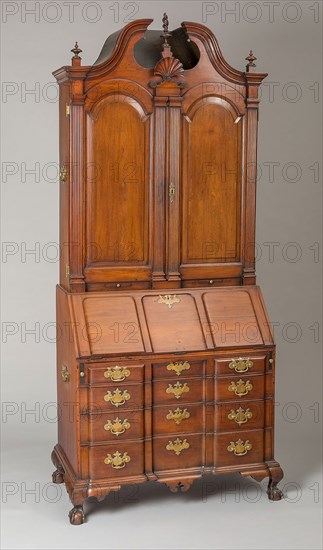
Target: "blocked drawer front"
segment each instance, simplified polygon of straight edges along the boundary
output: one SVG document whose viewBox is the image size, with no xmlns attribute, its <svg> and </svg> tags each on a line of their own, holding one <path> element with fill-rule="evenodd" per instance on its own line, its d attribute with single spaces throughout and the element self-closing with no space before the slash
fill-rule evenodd
<svg viewBox="0 0 323 550">
<path fill-rule="evenodd" d="M 199 432 L 203 432 L 204 412 L 204 408 L 202 404 L 196 405 L 187 405 L 176 404 L 166 407 L 157 407 L 152 410 L 153 420 L 153 435 L 164 434 Z"/>
<path fill-rule="evenodd" d="M 222 374 L 225 375 L 247 375 L 250 373 L 260 373 L 264 372 L 266 364 L 266 355 L 261 355 L 253 356 L 246 354 L 242 355 L 233 355 L 229 358 L 223 358 L 215 360 L 215 373 L 218 375 Z"/>
<path fill-rule="evenodd" d="M 202 435 L 192 435 L 188 434 L 184 436 L 177 436 L 175 435 L 166 437 L 156 438 L 153 439 L 153 471 L 172 470 L 176 470 L 186 468 L 202 467 L 204 463 L 204 449 Z"/>
<path fill-rule="evenodd" d="M 81 415 L 81 441 L 83 444 L 89 442 L 120 441 L 131 439 L 139 439 L 143 438 L 143 411 L 132 411 L 117 411 L 113 413 L 107 413 L 103 412 L 98 414 L 88 415 Z"/>
<path fill-rule="evenodd" d="M 194 361 L 184 360 L 180 361 L 175 358 L 163 363 L 153 363 L 153 376 L 155 379 L 168 378 L 177 378 L 179 379 L 192 376 L 203 376 L 204 361 Z"/>
<path fill-rule="evenodd" d="M 264 401 L 244 401 L 243 403 L 239 402 L 225 403 L 219 403 L 215 405 L 215 418 L 214 427 L 215 431 L 227 431 L 254 428 L 264 428 Z"/>
<path fill-rule="evenodd" d="M 143 408 L 144 400 L 144 386 L 137 384 L 132 385 L 130 384 L 123 385 L 121 384 L 98 387 L 93 387 L 89 389 L 89 410 L 98 413 L 103 410 L 116 411 L 120 411 L 126 409 L 138 409 Z"/>
<path fill-rule="evenodd" d="M 124 385 L 128 383 L 138 382 L 142 382 L 144 378 L 144 364 L 140 363 L 136 364 L 131 364 L 120 362 L 114 362 L 116 363 L 97 364 L 88 366 L 88 380 L 89 384 L 97 384 L 101 383 L 105 384 L 110 383 L 116 383 Z"/>
<path fill-rule="evenodd" d="M 92 479 L 105 479 L 126 477 L 134 475 L 139 475 L 144 473 L 144 446 L 143 442 L 117 442 L 106 445 L 89 447 L 89 474 Z"/>
<path fill-rule="evenodd" d="M 264 456 L 264 430 L 251 430 L 249 431 L 240 431 L 222 434 L 216 434 L 214 437 L 214 447 L 215 465 L 216 467 L 240 465 L 241 464 L 256 463 L 263 462 Z"/>
<path fill-rule="evenodd" d="M 153 405 L 157 405 L 181 403 L 198 402 L 203 399 L 203 395 L 204 381 L 201 379 L 192 379 L 186 378 L 186 379 L 163 381 L 156 381 L 153 385 Z"/>
<path fill-rule="evenodd" d="M 265 390 L 265 379 L 268 375 L 266 377 L 261 375 L 251 376 L 246 375 L 242 376 L 222 377 L 215 380 L 215 386 L 214 388 L 216 401 L 230 401 L 228 400 L 237 401 L 245 401 L 249 399 L 263 399 Z"/>
</svg>

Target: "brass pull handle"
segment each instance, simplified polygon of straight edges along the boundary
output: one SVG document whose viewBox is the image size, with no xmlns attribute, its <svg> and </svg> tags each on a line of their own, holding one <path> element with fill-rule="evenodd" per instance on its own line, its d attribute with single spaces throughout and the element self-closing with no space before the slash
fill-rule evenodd
<svg viewBox="0 0 323 550">
<path fill-rule="evenodd" d="M 62 366 L 61 375 L 63 382 L 69 382 L 70 376 L 69 372 L 66 366 L 64 364 L 63 368 Z"/>
<path fill-rule="evenodd" d="M 166 417 L 167 420 L 174 420 L 174 422 L 178 425 L 184 420 L 190 418 L 190 414 L 185 407 L 184 411 L 178 407 L 174 411 L 170 410 Z"/>
<path fill-rule="evenodd" d="M 107 391 L 106 395 L 104 396 L 104 400 L 108 402 L 112 402 L 110 403 L 117 407 L 118 407 L 124 404 L 125 404 L 125 402 L 129 400 L 131 396 L 129 392 L 125 389 L 122 393 L 118 387 L 113 393 L 111 391 Z"/>
<path fill-rule="evenodd" d="M 117 366 L 113 367 L 109 367 L 104 373 L 104 377 L 113 381 L 117 381 L 119 382 L 124 380 L 128 377 L 129 377 L 131 373 L 129 369 L 125 367 L 121 367 L 117 365 Z"/>
<path fill-rule="evenodd" d="M 166 389 L 166 393 L 169 394 L 174 394 L 175 398 L 178 399 L 182 396 L 183 393 L 186 393 L 190 391 L 190 389 L 186 382 L 183 385 L 179 382 L 175 382 L 177 383 L 173 385 L 169 384 L 168 388 Z"/>
<path fill-rule="evenodd" d="M 166 446 L 166 450 L 170 451 L 174 451 L 177 456 L 184 450 L 189 448 L 190 446 L 186 439 L 182 440 L 178 438 L 174 441 L 169 441 L 169 442 Z"/>
<path fill-rule="evenodd" d="M 118 417 L 117 417 L 112 421 L 108 420 L 106 424 L 104 426 L 105 431 L 109 431 L 114 435 L 118 436 L 123 433 L 131 427 L 131 425 L 128 421 L 127 419 L 123 420 L 122 420 Z"/>
<path fill-rule="evenodd" d="M 116 469 L 120 469 L 125 467 L 126 463 L 130 462 L 131 458 L 126 451 L 125 453 L 124 451 L 123 455 L 118 451 L 116 451 L 113 455 L 109 454 L 106 455 L 108 456 L 104 459 L 104 463 L 108 465 L 112 464 L 112 468 Z"/>
<path fill-rule="evenodd" d="M 67 168 L 64 164 L 63 166 L 61 166 L 59 174 L 59 180 L 63 183 L 65 183 L 67 180 L 67 174 L 68 176 Z"/>
<path fill-rule="evenodd" d="M 251 449 L 252 451 L 252 444 L 247 439 L 244 443 L 241 439 L 237 439 L 239 440 L 235 442 L 231 441 L 229 446 L 227 448 L 228 452 L 232 452 L 237 456 L 243 456 L 247 454 Z"/>
<path fill-rule="evenodd" d="M 249 380 L 245 381 L 241 379 L 240 379 L 236 382 L 232 381 L 228 388 L 229 392 L 234 392 L 235 394 L 236 395 L 240 397 L 246 395 L 253 389 L 253 385 L 251 384 Z"/>
<path fill-rule="evenodd" d="M 169 197 L 170 203 L 173 203 L 175 198 L 175 185 L 172 181 L 169 185 Z"/>
<path fill-rule="evenodd" d="M 185 362 L 181 362 L 171 363 L 167 365 L 167 370 L 170 371 L 174 371 L 178 377 L 183 371 L 191 369 L 190 368 L 190 363 L 186 361 Z"/>
<path fill-rule="evenodd" d="M 253 415 L 249 408 L 245 410 L 240 407 L 236 410 L 232 409 L 228 415 L 228 419 L 230 420 L 234 420 L 239 426 L 242 424 L 247 423 L 249 419 L 250 419 L 254 416 Z"/>
<path fill-rule="evenodd" d="M 253 362 L 248 358 L 243 359 L 241 357 L 237 359 L 232 359 L 232 360 L 229 364 L 229 368 L 234 370 L 239 373 L 247 372 L 249 369 L 253 367 Z"/>
</svg>

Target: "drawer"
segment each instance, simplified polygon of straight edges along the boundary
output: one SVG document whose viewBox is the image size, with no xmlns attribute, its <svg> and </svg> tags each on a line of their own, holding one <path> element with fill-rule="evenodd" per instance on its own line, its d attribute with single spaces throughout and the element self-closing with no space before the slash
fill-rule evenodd
<svg viewBox="0 0 323 550">
<path fill-rule="evenodd" d="M 160 364 L 154 363 L 153 366 L 153 376 L 155 379 L 168 378 L 181 378 L 189 376 L 202 376 L 204 371 L 204 361 L 188 361 L 184 360 L 180 361 L 171 359 L 167 362 L 161 363 Z"/>
<path fill-rule="evenodd" d="M 180 379 L 182 380 L 160 381 L 153 382 L 153 402 L 154 406 L 168 403 L 172 404 L 184 402 L 201 402 L 203 398 L 204 379 Z"/>
<path fill-rule="evenodd" d="M 215 431 L 226 431 L 256 428 L 264 428 L 264 401 L 244 401 L 243 404 L 241 402 L 219 403 L 215 405 L 215 420 L 214 427 Z"/>
<path fill-rule="evenodd" d="M 181 470 L 187 468 L 194 468 L 204 466 L 204 454 L 203 435 L 189 435 L 181 436 L 175 436 L 156 438 L 153 439 L 153 471 L 172 470 Z"/>
<path fill-rule="evenodd" d="M 121 441 L 127 439 L 139 439 L 143 438 L 144 429 L 143 416 L 143 410 L 139 411 L 124 411 L 126 412 L 116 411 L 113 413 L 105 414 L 103 411 L 98 414 L 88 415 L 81 415 L 81 443 L 93 442 L 116 441 Z"/>
<path fill-rule="evenodd" d="M 264 399 L 265 383 L 265 378 L 268 378 L 260 375 L 258 376 L 228 377 L 215 379 L 215 401 L 235 401 L 239 400 L 244 401 L 250 399 Z"/>
<path fill-rule="evenodd" d="M 217 376 L 221 374 L 226 375 L 245 375 L 250 373 L 263 373 L 265 369 L 266 361 L 267 357 L 264 353 L 264 355 L 251 356 L 251 355 L 247 353 L 242 355 L 233 355 L 229 358 L 225 358 L 215 359 L 215 372 Z"/>
<path fill-rule="evenodd" d="M 98 364 L 88 365 L 88 384 L 95 384 L 101 383 L 105 384 L 110 383 L 127 384 L 127 382 L 142 382 L 144 378 L 144 364 L 141 363 L 128 365 L 130 364 L 119 362 L 113 362 L 115 363 Z"/>
<path fill-rule="evenodd" d="M 237 277 L 238 278 L 226 278 L 196 279 L 182 280 L 181 286 L 184 288 L 207 287 L 226 286 L 236 286 L 241 285 L 241 278 Z"/>
<path fill-rule="evenodd" d="M 107 481 L 111 478 L 119 478 L 143 474 L 144 472 L 144 445 L 142 441 L 128 443 L 124 442 L 117 442 L 106 445 L 89 447 L 89 476 L 93 479 L 106 479 Z"/>
<path fill-rule="evenodd" d="M 99 387 L 92 387 L 88 389 L 89 397 L 89 410 L 98 413 L 103 410 L 118 411 L 126 409 L 130 409 L 131 410 L 143 408 L 144 400 L 144 385 L 138 384 L 131 385 L 129 384 L 123 385 L 110 385 Z M 82 406 L 82 412 L 85 412 L 84 408 Z"/>
<path fill-rule="evenodd" d="M 221 434 L 215 434 L 214 447 L 215 467 L 230 466 L 263 462 L 264 458 L 264 430 L 251 430 Z"/>
<path fill-rule="evenodd" d="M 151 289 L 151 282 L 147 281 L 148 282 L 140 281 L 133 282 L 123 281 L 114 281 L 116 282 L 96 283 L 87 283 L 87 291 L 104 291 L 108 290 L 119 291 L 129 290 L 146 289 Z"/>
<path fill-rule="evenodd" d="M 156 407 L 152 409 L 153 421 L 153 435 L 164 434 L 202 432 L 203 430 L 204 408 L 203 404 L 195 405 L 187 405 L 175 404 L 168 407 Z"/>
</svg>

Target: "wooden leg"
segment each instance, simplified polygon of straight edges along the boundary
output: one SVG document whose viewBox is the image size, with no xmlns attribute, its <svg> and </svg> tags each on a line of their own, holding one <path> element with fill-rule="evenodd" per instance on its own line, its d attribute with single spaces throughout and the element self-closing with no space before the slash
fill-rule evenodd
<svg viewBox="0 0 323 550">
<path fill-rule="evenodd" d="M 272 462 L 268 466 L 270 474 L 268 486 L 267 491 L 268 499 L 274 501 L 278 501 L 283 498 L 283 494 L 281 490 L 276 486 L 282 479 L 284 474 L 282 469 L 278 463 Z"/>
<path fill-rule="evenodd" d="M 53 472 L 52 476 L 52 480 L 54 484 L 59 484 L 64 482 L 64 470 L 59 460 L 55 451 L 56 450 L 53 450 L 51 456 L 52 461 L 54 465 L 57 469 Z"/>
<path fill-rule="evenodd" d="M 268 484 L 267 493 L 269 500 L 277 501 L 283 499 L 283 493 L 277 486 L 283 477 L 283 471 L 278 462 L 273 460 L 266 463 L 265 467 L 263 469 L 254 471 L 250 470 L 241 471 L 240 474 L 244 477 L 249 476 L 259 482 L 263 479 L 269 476 L 269 480 Z"/>
<path fill-rule="evenodd" d="M 73 525 L 78 525 L 83 524 L 85 520 L 85 516 L 83 508 L 83 505 L 76 505 L 70 510 L 69 515 L 70 523 Z"/>
</svg>

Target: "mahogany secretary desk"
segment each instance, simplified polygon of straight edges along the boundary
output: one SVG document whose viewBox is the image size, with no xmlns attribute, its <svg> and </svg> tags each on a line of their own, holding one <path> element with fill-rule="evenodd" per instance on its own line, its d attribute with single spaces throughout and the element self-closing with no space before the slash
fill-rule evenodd
<svg viewBox="0 0 323 550">
<path fill-rule="evenodd" d="M 266 74 L 256 72 L 255 56 L 250 52 L 245 73 L 232 68 L 224 59 L 213 33 L 201 24 L 186 22 L 170 33 L 165 13 L 162 31 L 146 30 L 153 20 L 135 20 L 108 38 L 94 66 L 81 66 L 80 49 L 76 43 L 71 65 L 53 72 L 60 86 L 60 241 L 61 245 L 60 282 L 57 288 L 57 318 L 59 333 L 57 348 L 57 376 L 59 413 L 58 440 L 51 457 L 56 467 L 52 481 L 65 484 L 74 507 L 69 514 L 72 525 L 84 522 L 83 502 L 92 495 L 101 500 L 125 484 L 136 484 L 151 480 L 167 484 L 171 491 L 186 491 L 194 480 L 205 474 L 239 473 L 259 481 L 269 476 L 268 498 L 279 501 L 283 496 L 277 485 L 284 473 L 274 458 L 274 397 L 275 347 L 265 306 L 255 276 L 255 223 L 256 163 L 259 87 Z"/>
</svg>

